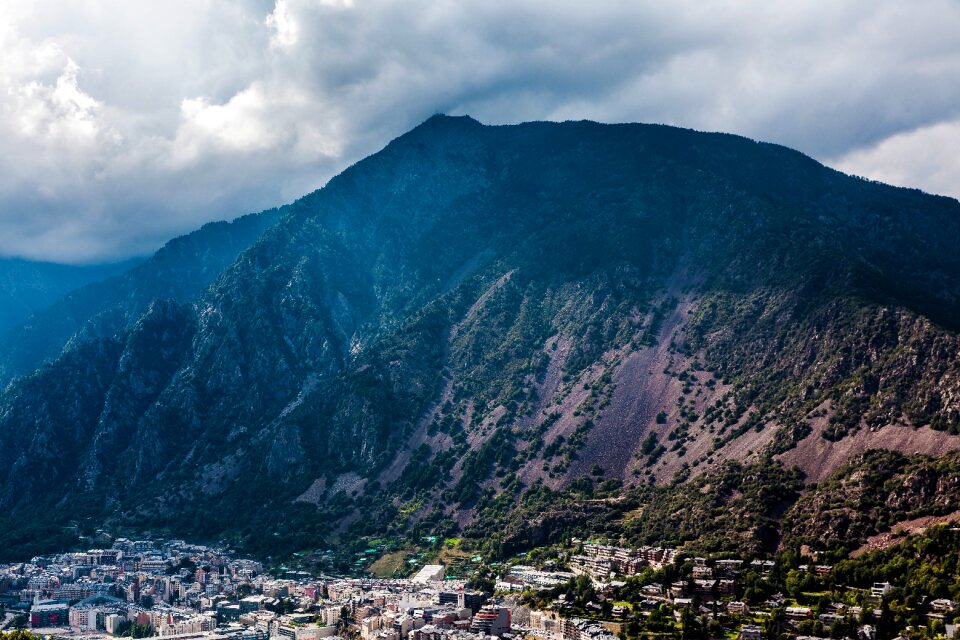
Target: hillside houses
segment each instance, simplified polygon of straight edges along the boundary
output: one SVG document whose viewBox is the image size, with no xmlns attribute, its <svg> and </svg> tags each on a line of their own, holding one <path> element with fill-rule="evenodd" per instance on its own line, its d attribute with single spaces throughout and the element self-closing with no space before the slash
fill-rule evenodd
<svg viewBox="0 0 960 640">
<path fill-rule="evenodd" d="M 656 547 L 642 547 L 637 549 L 595 544 L 586 544 L 583 548 L 583 553 L 572 556 L 568 563 L 573 572 L 587 574 L 598 580 L 608 580 L 614 577 L 635 575 L 647 567 L 658 569 L 673 563 L 677 555 L 675 550 Z"/>
</svg>

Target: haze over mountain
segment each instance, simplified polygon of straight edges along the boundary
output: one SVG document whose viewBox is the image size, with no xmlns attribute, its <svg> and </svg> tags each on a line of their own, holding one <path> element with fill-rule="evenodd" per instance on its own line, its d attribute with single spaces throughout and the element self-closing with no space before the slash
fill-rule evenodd
<svg viewBox="0 0 960 640">
<path fill-rule="evenodd" d="M 56 297 L 48 295 L 43 304 L 36 304 L 30 318 L 0 333 L 0 384 L 4 384 L 14 376 L 29 373 L 46 361 L 59 355 L 73 338 L 80 336 L 84 339 L 111 334 L 134 323 L 154 299 L 192 300 L 242 251 L 255 242 L 263 231 L 279 219 L 278 210 L 268 210 L 258 214 L 244 216 L 230 223 L 210 223 L 193 233 L 172 240 L 147 261 L 112 278 L 105 277 L 122 269 L 93 268 L 45 267 L 57 273 L 94 272 L 103 275 L 84 287 L 80 287 L 61 298 L 65 289 Z M 18 276 L 15 284 L 22 289 L 25 280 Z"/>
<path fill-rule="evenodd" d="M 800 508 L 818 515 L 814 497 L 796 502 L 800 479 L 821 481 L 871 447 L 933 455 L 960 448 L 960 202 L 842 175 L 791 149 L 734 136 L 639 124 L 541 123 L 491 127 L 465 117 L 436 116 L 336 177 L 327 186 L 287 206 L 183 237 L 111 284 L 81 289 L 2 343 L 3 372 L 12 381 L 0 397 L 0 502 L 6 522 L 31 522 L 28 534 L 9 526 L 0 546 L 11 557 L 72 521 L 231 539 L 265 553 L 300 549 L 334 535 L 391 532 L 403 536 L 459 526 L 468 536 L 498 522 L 500 552 L 551 536 L 544 516 L 573 527 L 579 516 L 606 518 L 622 506 L 566 500 L 561 508 L 546 498 L 604 481 L 623 484 L 624 504 L 656 507 L 687 490 L 692 504 L 714 499 L 741 518 L 745 544 L 774 544 Z M 639 539 L 656 535 L 653 520 L 629 533 Z M 674 530 L 706 536 L 692 520 Z M 913 468 L 900 461 L 886 478 Z"/>
<path fill-rule="evenodd" d="M 0 258 L 0 334 L 25 320 L 32 313 L 52 304 L 69 292 L 86 284 L 107 278 L 127 270 L 136 265 L 140 260 L 100 265 L 87 265 L 77 266 L 28 261 L 14 258 Z"/>
</svg>

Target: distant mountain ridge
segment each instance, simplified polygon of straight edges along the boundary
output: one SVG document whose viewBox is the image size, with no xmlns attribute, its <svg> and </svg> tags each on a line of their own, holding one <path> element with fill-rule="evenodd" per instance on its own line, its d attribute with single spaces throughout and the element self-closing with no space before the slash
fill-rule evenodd
<svg viewBox="0 0 960 640">
<path fill-rule="evenodd" d="M 104 274 L 47 300 L 32 313 L 0 334 L 0 384 L 4 384 L 15 376 L 30 373 L 46 361 L 59 355 L 70 341 L 82 336 L 105 335 L 124 329 L 141 315 L 153 300 L 164 299 L 190 301 L 215 279 L 221 270 L 258 239 L 260 235 L 281 217 L 280 209 L 274 209 L 241 217 L 232 222 L 211 222 L 195 232 L 172 240 L 149 259 L 137 262 L 122 270 L 101 268 L 96 273 Z"/>
<path fill-rule="evenodd" d="M 550 492 L 604 480 L 638 492 L 650 483 L 678 484 L 722 472 L 728 462 L 755 466 L 783 485 L 762 526 L 790 507 L 794 478 L 781 465 L 816 465 L 816 451 L 834 446 L 836 468 L 859 453 L 849 443 L 936 454 L 960 440 L 960 205 L 957 201 L 850 178 L 789 149 L 732 136 L 657 126 L 569 122 L 487 127 L 471 119 L 436 116 L 290 206 L 246 221 L 250 227 L 208 262 L 210 234 L 192 237 L 166 270 L 154 259 L 130 273 L 110 300 L 84 292 L 67 300 L 35 336 L 57 335 L 23 356 L 18 336 L 0 348 L 7 377 L 21 375 L 0 397 L 0 507 L 13 517 L 31 516 L 46 526 L 77 519 L 140 528 L 170 527 L 184 535 L 222 536 L 266 553 L 310 547 L 325 536 L 469 530 Z M 30 373 L 62 340 L 68 345 L 60 356 Z"/>
<path fill-rule="evenodd" d="M 128 270 L 139 263 L 139 259 L 113 263 L 78 266 L 35 261 L 13 258 L 0 258 L 0 335 L 27 319 L 31 314 L 52 304 L 71 291 L 93 282 L 105 279 Z"/>
</svg>

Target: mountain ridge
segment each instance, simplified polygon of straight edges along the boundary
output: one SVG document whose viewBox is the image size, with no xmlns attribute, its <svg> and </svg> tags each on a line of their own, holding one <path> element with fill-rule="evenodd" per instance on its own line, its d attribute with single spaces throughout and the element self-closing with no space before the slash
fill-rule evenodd
<svg viewBox="0 0 960 640">
<path fill-rule="evenodd" d="M 64 295 L 87 284 L 105 279 L 133 268 L 140 262 L 139 258 L 113 263 L 85 265 L 71 265 L 46 262 L 38 262 L 15 258 L 0 258 L 0 335 L 24 321 L 32 314 L 54 303 Z"/>
<path fill-rule="evenodd" d="M 192 233 L 173 239 L 148 259 L 121 274 L 79 287 L 44 308 L 39 308 L 17 325 L 0 334 L 0 384 L 5 384 L 15 376 L 27 374 L 57 355 L 73 340 L 86 333 L 99 334 L 110 333 L 138 316 L 153 299 L 163 296 L 187 301 L 200 292 L 244 248 L 253 242 L 259 234 L 279 218 L 279 210 L 274 209 L 257 214 L 249 214 L 230 222 L 211 222 Z"/>
</svg>

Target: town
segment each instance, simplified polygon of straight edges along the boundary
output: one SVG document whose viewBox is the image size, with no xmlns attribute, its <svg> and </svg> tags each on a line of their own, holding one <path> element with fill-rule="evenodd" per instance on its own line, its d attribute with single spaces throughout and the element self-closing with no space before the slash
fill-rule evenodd
<svg viewBox="0 0 960 640">
<path fill-rule="evenodd" d="M 835 568 L 825 564 L 802 564 L 788 570 L 773 559 L 691 556 L 673 549 L 654 547 L 631 548 L 576 540 L 502 563 L 489 563 L 470 579 L 449 577 L 443 564 L 423 564 L 407 578 L 331 577 L 283 567 L 267 572 L 259 561 L 239 558 L 229 549 L 190 544 L 182 540 L 131 540 L 118 537 L 109 548 L 34 557 L 28 562 L 0 566 L 0 630 L 23 628 L 43 637 L 92 640 L 113 637 L 156 637 L 175 640 L 318 640 L 322 638 L 376 640 L 479 640 L 493 637 L 553 640 L 612 640 L 641 637 L 772 639 L 776 637 L 882 640 L 876 628 L 888 614 L 892 583 L 881 582 L 864 589 L 848 588 L 840 601 L 831 601 L 822 587 Z M 958 613 L 952 599 L 930 597 L 918 623 L 938 637 L 956 638 Z M 781 579 L 791 593 L 770 592 Z"/>
</svg>

